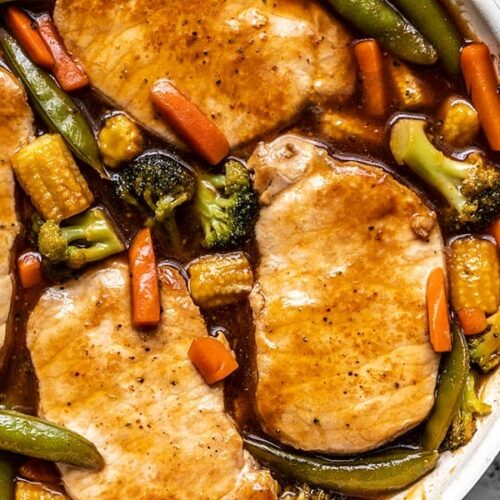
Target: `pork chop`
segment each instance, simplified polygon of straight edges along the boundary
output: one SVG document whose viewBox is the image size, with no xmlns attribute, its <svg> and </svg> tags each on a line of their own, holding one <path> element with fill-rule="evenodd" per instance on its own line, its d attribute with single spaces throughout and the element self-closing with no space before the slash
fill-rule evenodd
<svg viewBox="0 0 500 500">
<path fill-rule="evenodd" d="M 439 358 L 433 351 L 428 338 L 425 293 L 427 276 L 433 268 L 445 266 L 442 238 L 433 213 L 416 194 L 379 168 L 355 162 L 342 163 L 329 158 L 325 150 L 296 136 L 282 136 L 271 143 L 260 145 L 248 163 L 255 172 L 255 184 L 265 205 L 255 229 L 261 258 L 256 283 L 250 297 L 256 331 L 256 361 L 258 377 L 256 409 L 265 431 L 282 442 L 301 449 L 344 454 L 358 453 L 376 448 L 417 425 L 427 416 L 433 405 Z"/>
<path fill-rule="evenodd" d="M 88 272 L 80 280 L 46 290 L 29 318 L 27 340 L 39 384 L 39 414 L 78 432 L 93 442 L 103 455 L 106 465 L 101 472 L 91 472 L 60 465 L 64 483 L 73 500 L 109 500 L 119 498 L 140 500 L 181 499 L 220 499 L 275 498 L 276 484 L 268 472 L 259 468 L 242 448 L 242 441 L 229 417 L 224 412 L 222 385 L 208 386 L 189 361 L 187 353 L 193 338 L 208 334 L 198 309 L 191 300 L 184 281 L 178 271 L 166 266 L 161 268 L 162 322 L 155 332 L 141 333 L 131 327 L 129 268 L 124 262 L 110 262 Z"/>
<path fill-rule="evenodd" d="M 122 107 L 146 127 L 168 140 L 179 143 L 164 121 L 155 113 L 149 98 L 149 88 L 159 78 L 167 77 L 210 117 L 216 122 L 233 146 L 249 140 L 291 120 L 306 104 L 332 100 L 342 100 L 352 94 L 355 84 L 355 72 L 348 33 L 316 1 L 300 0 L 278 0 L 271 2 L 256 0 L 224 1 L 180 0 L 160 1 L 138 0 L 57 0 L 54 17 L 58 28 L 70 50 L 80 59 L 89 74 L 93 86 L 118 106 Z"/>
<path fill-rule="evenodd" d="M 15 185 L 13 173 L 9 162 L 11 157 L 19 147 L 28 142 L 33 136 L 33 116 L 24 91 L 20 84 L 11 73 L 0 67 L 0 350 L 5 342 L 13 293 L 13 279 L 11 272 L 12 249 L 20 227 L 16 211 L 15 200 Z"/>
</svg>

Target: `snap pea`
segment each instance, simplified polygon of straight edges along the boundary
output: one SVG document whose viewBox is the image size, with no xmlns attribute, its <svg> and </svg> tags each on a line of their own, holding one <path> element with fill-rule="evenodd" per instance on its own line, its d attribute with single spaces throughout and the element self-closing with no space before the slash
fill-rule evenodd
<svg viewBox="0 0 500 500">
<path fill-rule="evenodd" d="M 438 451 L 420 451 L 404 449 L 393 450 L 370 457 L 348 460 L 329 460 L 317 457 L 301 455 L 286 451 L 252 436 L 246 435 L 244 439 L 246 448 L 258 459 L 269 466 L 273 470 L 293 477 L 297 480 L 305 482 L 314 486 L 335 491 L 343 494 L 359 496 L 368 495 L 378 495 L 400 490 L 413 483 L 435 467 L 439 456 Z"/>
<path fill-rule="evenodd" d="M 60 462 L 88 469 L 98 470 L 103 467 L 103 459 L 94 445 L 78 434 L 65 428 L 41 419 L 10 410 L 0 410 L 0 449 L 20 454 L 51 461 Z"/>
<path fill-rule="evenodd" d="M 423 35 L 426 39 L 430 41 L 436 50 L 442 65 L 447 72 L 452 75 L 458 75 L 460 72 L 460 53 L 463 42 L 462 37 L 451 19 L 437 0 L 392 0 L 392 2 L 415 26 Z"/>
<path fill-rule="evenodd" d="M 55 82 L 48 74 L 36 66 L 27 56 L 14 38 L 9 35 L 5 29 L 0 29 L 0 44 L 3 49 L 5 58 L 8 64 L 21 80 L 25 86 L 31 99 L 32 103 L 49 128 L 57 133 L 61 134 L 75 155 L 98 171 L 103 178 L 107 176 L 100 160 L 98 146 L 91 128 L 82 113 L 71 99 Z"/>
<path fill-rule="evenodd" d="M 344 18 L 366 35 L 376 38 L 382 46 L 395 55 L 409 62 L 425 65 L 434 64 L 437 60 L 437 53 L 433 46 L 406 20 L 394 9 L 382 0 L 328 0 L 332 7 Z"/>
<path fill-rule="evenodd" d="M 6 453 L 0 453 L 0 498 L 3 500 L 13 500 L 15 493 L 15 484 L 14 480 L 17 468 L 17 457 Z"/>
<path fill-rule="evenodd" d="M 455 323 L 453 326 L 453 347 L 452 351 L 444 356 L 434 407 L 423 431 L 422 445 L 425 450 L 437 450 L 445 438 L 452 420 L 458 409 L 465 386 L 470 368 L 470 364 L 467 343 L 463 334 Z"/>
</svg>

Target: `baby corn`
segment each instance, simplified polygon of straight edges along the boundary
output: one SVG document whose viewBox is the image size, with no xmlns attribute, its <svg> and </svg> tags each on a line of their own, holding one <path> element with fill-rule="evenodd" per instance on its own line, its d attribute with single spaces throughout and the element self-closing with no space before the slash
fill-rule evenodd
<svg viewBox="0 0 500 500">
<path fill-rule="evenodd" d="M 384 133 L 383 128 L 372 123 L 344 113 L 332 111 L 328 111 L 323 116 L 321 120 L 321 131 L 328 137 L 336 142 L 352 144 L 363 144 L 367 143 L 373 145 L 381 144 L 384 138 Z"/>
<path fill-rule="evenodd" d="M 410 67 L 403 63 L 392 58 L 389 63 L 389 72 L 396 98 L 402 109 L 407 110 L 420 108 L 430 106 L 434 104 L 434 96 L 432 91 L 428 85 L 414 74 Z"/>
<path fill-rule="evenodd" d="M 477 134 L 479 133 L 480 125 L 477 111 L 474 108 L 468 101 L 460 98 L 452 97 L 446 101 L 442 108 L 440 113 L 442 122 L 440 129 L 441 134 L 444 141 L 454 146 L 461 147 L 472 145 Z"/>
<path fill-rule="evenodd" d="M 498 310 L 500 299 L 500 272 L 496 246 L 488 241 L 472 237 L 455 240 L 451 246 L 450 265 L 449 274 L 453 309 L 458 312 L 463 309 L 476 308 L 481 310 L 487 314 L 491 314 Z"/>
<path fill-rule="evenodd" d="M 44 219 L 58 222 L 77 214 L 87 209 L 93 201 L 93 196 L 86 182 L 61 136 L 56 134 L 46 134 L 37 138 L 17 152 L 11 159 L 12 166 L 18 180 L 25 192 L 29 195 L 34 206 Z"/>
<path fill-rule="evenodd" d="M 23 481 L 17 481 L 16 487 L 15 500 L 68 500 L 68 497 L 61 493 L 49 490 L 50 489 L 46 488 L 39 484 L 25 482 Z"/>
<path fill-rule="evenodd" d="M 249 262 L 244 253 L 240 252 L 226 254 L 209 255 L 198 258 L 189 265 L 190 287 L 192 297 L 195 303 L 204 308 L 211 308 L 238 302 L 251 292 L 253 284 L 253 273 Z"/>
</svg>

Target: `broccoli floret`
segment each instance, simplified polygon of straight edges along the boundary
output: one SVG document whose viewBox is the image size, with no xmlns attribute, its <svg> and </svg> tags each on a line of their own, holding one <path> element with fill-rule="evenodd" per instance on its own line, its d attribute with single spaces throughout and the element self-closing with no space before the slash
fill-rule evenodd
<svg viewBox="0 0 500 500">
<path fill-rule="evenodd" d="M 479 399 L 476 391 L 474 373 L 469 372 L 459 408 L 453 419 L 446 438 L 443 444 L 443 449 L 453 450 L 463 446 L 471 440 L 476 431 L 476 421 L 477 417 L 481 417 L 489 414 L 491 410 L 490 406 Z"/>
<path fill-rule="evenodd" d="M 446 215 L 447 222 L 451 230 L 469 230 L 489 224 L 500 211 L 500 172 L 478 155 L 472 155 L 465 161 L 461 161 L 450 158 L 434 147 L 425 132 L 425 122 L 419 119 L 405 118 L 397 121 L 392 128 L 390 146 L 393 155 L 398 164 L 405 164 L 426 182 L 440 192 L 445 198 L 449 205 Z"/>
<path fill-rule="evenodd" d="M 138 157 L 124 169 L 114 176 L 118 196 L 127 203 L 141 209 L 150 210 L 154 215 L 154 220 L 159 223 L 163 223 L 170 235 L 174 245 L 180 246 L 180 239 L 175 221 L 174 210 L 179 206 L 193 198 L 196 186 L 195 178 L 190 169 L 166 153 L 160 152 L 150 152 Z"/>
<path fill-rule="evenodd" d="M 69 219 L 67 226 L 61 227 L 53 221 L 47 221 L 40 226 L 38 234 L 38 247 L 41 254 L 53 264 L 64 263 L 72 269 L 79 269 L 88 263 L 100 260 L 124 250 L 124 246 L 102 209 L 94 208 L 82 214 Z"/>
<path fill-rule="evenodd" d="M 258 205 L 256 196 L 252 189 L 249 174 L 244 165 L 234 160 L 230 160 L 224 165 L 225 173 L 219 175 L 199 174 L 196 195 L 196 207 L 201 219 L 204 235 L 203 245 L 207 248 L 229 248 L 238 245 L 251 233 L 257 212 Z"/>
<path fill-rule="evenodd" d="M 281 500 L 336 500 L 336 499 L 340 500 L 340 496 L 327 492 L 321 489 L 314 489 L 306 484 L 288 484 L 283 490 L 279 498 Z"/>
<path fill-rule="evenodd" d="M 470 337 L 468 341 L 471 361 L 483 372 L 487 373 L 500 364 L 500 311 L 487 318 L 488 327 L 485 332 L 478 336 Z"/>
</svg>

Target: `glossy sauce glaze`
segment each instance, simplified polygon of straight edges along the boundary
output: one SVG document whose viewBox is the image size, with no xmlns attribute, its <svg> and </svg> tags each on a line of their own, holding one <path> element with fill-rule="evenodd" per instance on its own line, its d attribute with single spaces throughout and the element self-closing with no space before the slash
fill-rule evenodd
<svg viewBox="0 0 500 500">
<path fill-rule="evenodd" d="M 247 301 L 239 304 L 202 312 L 210 332 L 224 331 L 236 354 L 240 368 L 226 380 L 225 389 L 226 409 L 234 418 L 241 430 L 262 434 L 254 411 L 255 369 L 251 362 L 255 348 L 253 333 L 252 311 Z M 398 112 L 396 101 L 392 95 L 390 107 L 383 119 L 375 123 L 386 138 L 381 145 L 365 144 L 355 140 L 345 144 L 336 144 L 319 132 L 319 119 L 323 110 L 318 107 L 307 108 L 296 121 L 282 130 L 277 130 L 263 139 L 271 139 L 281 133 L 289 130 L 300 133 L 324 145 L 334 157 L 342 160 L 355 159 L 382 167 L 406 184 L 419 192 L 437 212 L 439 218 L 442 201 L 407 169 L 396 165 L 390 152 L 387 137 L 388 127 L 392 114 Z M 15 408 L 28 413 L 36 413 L 37 401 L 37 385 L 25 343 L 26 322 L 44 287 L 52 284 L 47 278 L 42 286 L 27 290 L 18 285 L 11 317 L 11 325 L 6 344 L 5 359 L 2 369 L 2 390 L 8 403 Z M 201 245 L 201 231 L 189 206 L 184 206 L 177 210 L 177 219 L 184 242 L 183 253 L 174 253 L 165 234 L 160 230 L 155 231 L 155 242 L 158 261 L 169 261 L 184 271 L 184 267 L 190 260 L 206 253 Z M 129 242 L 138 229 L 142 227 L 143 217 L 118 199 L 110 182 L 102 181 L 88 166 L 80 165 L 98 204 L 105 207 L 112 216 L 125 241 Z M 438 67 L 428 68 L 418 67 L 415 72 L 433 91 L 436 104 L 429 110 L 422 111 L 436 121 L 438 107 L 449 95 L 466 95 L 462 80 L 450 81 Z M 109 107 L 93 90 L 86 90 L 75 95 L 76 100 L 89 116 L 96 131 L 101 128 L 106 117 L 118 110 Z M 25 229 L 16 242 L 16 255 L 27 249 L 33 249 L 32 235 L 29 230 L 33 208 L 24 193 L 18 188 L 18 208 Z M 185 152 L 178 151 L 170 145 L 144 131 L 146 149 L 165 149 L 178 155 L 189 164 L 209 168 L 197 158 Z M 363 112 L 359 90 L 344 106 L 337 106 L 334 111 L 345 112 L 363 118 Z M 240 248 L 246 252 L 255 268 L 259 263 L 259 253 L 255 242 L 252 238 Z M 491 152 L 482 133 L 474 146 L 486 152 L 495 163 L 500 162 L 500 154 Z M 232 156 L 245 160 L 252 154 L 258 140 L 232 152 Z M 52 12 L 54 2 L 48 1 L 27 6 L 38 12 Z M 418 427 L 398 440 L 400 444 L 414 444 L 419 433 Z M 44 126 L 38 121 L 39 133 L 46 132 Z M 448 152 L 461 157 L 464 153 L 449 150 Z M 444 234 L 448 240 L 456 234 Z"/>
</svg>

